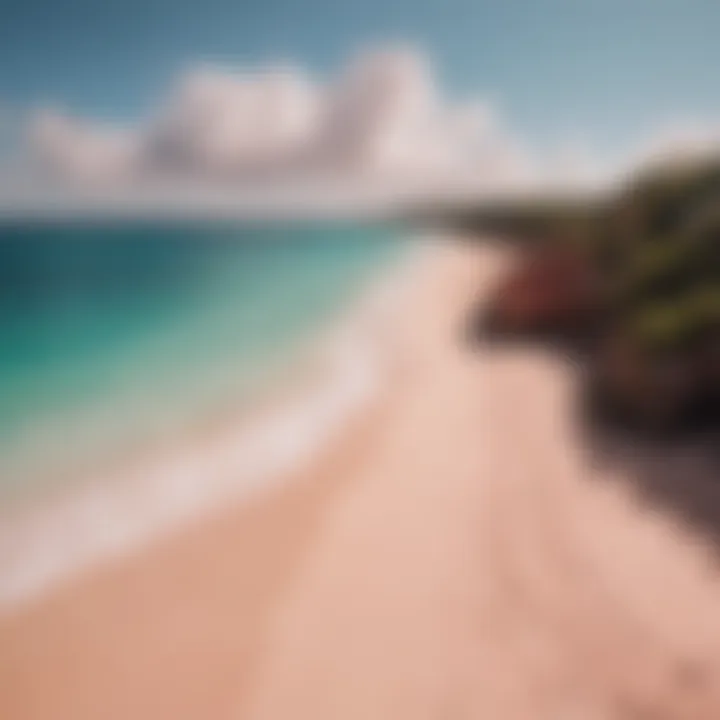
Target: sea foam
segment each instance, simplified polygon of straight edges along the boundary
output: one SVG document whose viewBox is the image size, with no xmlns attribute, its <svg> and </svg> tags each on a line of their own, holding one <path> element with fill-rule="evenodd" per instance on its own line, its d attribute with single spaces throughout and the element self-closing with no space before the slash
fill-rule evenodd
<svg viewBox="0 0 720 720">
<path fill-rule="evenodd" d="M 0 611 L 9 612 L 51 587 L 100 562 L 130 553 L 187 521 L 255 493 L 266 491 L 300 471 L 360 413 L 378 398 L 392 358 L 393 323 L 403 321 L 405 302 L 432 258 L 433 242 L 419 242 L 398 267 L 387 268 L 346 318 L 322 338 L 312 362 L 313 378 L 292 388 L 279 402 L 241 414 L 211 435 L 177 445 L 172 450 L 134 465 L 101 474 L 46 502 L 38 502 L 5 518 L 0 525 Z"/>
</svg>

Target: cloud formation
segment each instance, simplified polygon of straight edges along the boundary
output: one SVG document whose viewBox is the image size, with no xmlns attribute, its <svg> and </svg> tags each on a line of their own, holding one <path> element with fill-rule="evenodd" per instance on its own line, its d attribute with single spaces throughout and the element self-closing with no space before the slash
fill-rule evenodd
<svg viewBox="0 0 720 720">
<path fill-rule="evenodd" d="M 136 132 L 102 125 L 98 123 L 83 121 L 54 110 L 46 109 L 35 114 L 30 123 L 28 133 L 29 150 L 42 169 L 50 174 L 73 179 L 81 182 L 116 181 L 129 178 L 137 170 L 140 157 L 140 138 Z"/>
<path fill-rule="evenodd" d="M 287 170 L 296 164 L 314 141 L 322 111 L 321 92 L 298 70 L 291 68 L 270 68 L 248 75 L 212 67 L 202 67 L 192 71 L 180 79 L 152 122 L 136 130 L 142 153 L 138 159 L 140 171 L 200 175 L 231 176 L 280 169 Z"/>
<path fill-rule="evenodd" d="M 720 129 L 709 123 L 674 124 L 612 165 L 600 163 L 583 143 L 575 143 L 545 156 L 531 151 L 509 128 L 491 104 L 480 99 L 452 102 L 441 94 L 427 58 L 411 48 L 393 48 L 360 53 L 335 75 L 320 82 L 296 65 L 280 65 L 247 70 L 202 64 L 179 76 L 146 120 L 120 127 L 50 108 L 34 112 L 25 124 L 26 183 L 0 181 L 0 202 L 14 191 L 17 203 L 28 205 L 43 194 L 57 205 L 64 201 L 50 190 L 80 190 L 91 203 L 109 200 L 126 209 L 152 204 L 154 197 L 173 207 L 192 204 L 221 207 L 281 203 L 312 206 L 320 198 L 331 202 L 375 204 L 417 192 L 447 197 L 469 197 L 509 191 L 596 188 L 612 183 L 642 165 L 720 149 Z"/>
<path fill-rule="evenodd" d="M 230 181 L 327 176 L 368 181 L 387 179 L 443 183 L 448 178 L 499 182 L 512 181 L 529 176 L 529 163 L 519 146 L 501 127 L 491 108 L 483 102 L 449 103 L 439 94 L 430 66 L 420 54 L 408 49 L 392 49 L 361 54 L 329 82 L 318 84 L 297 66 L 273 67 L 247 72 L 212 66 L 197 67 L 179 78 L 148 121 L 128 127 L 113 127 L 49 108 L 35 114 L 28 125 L 27 148 L 38 171 L 67 182 L 116 184 L 159 179 Z"/>
</svg>

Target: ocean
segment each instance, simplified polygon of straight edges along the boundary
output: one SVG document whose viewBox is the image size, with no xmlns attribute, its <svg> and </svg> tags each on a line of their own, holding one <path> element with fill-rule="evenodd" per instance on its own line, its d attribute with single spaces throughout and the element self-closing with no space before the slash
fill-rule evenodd
<svg viewBox="0 0 720 720">
<path fill-rule="evenodd" d="M 4 223 L 0 224 L 0 611 L 19 604 L 84 567 L 127 552 L 192 517 L 283 481 L 315 456 L 375 394 L 382 363 L 377 331 L 384 326 L 404 278 L 414 277 L 417 242 L 393 225 L 346 223 L 275 224 L 122 222 Z"/>
<path fill-rule="evenodd" d="M 87 223 L 6 222 L 0 226 L 0 502 L 27 498 L 96 473 L 98 469 L 166 441 L 204 419 L 245 402 L 293 364 L 294 354 L 312 334 L 333 323 L 362 292 L 378 269 L 385 265 L 407 245 L 397 227 L 343 223 L 288 225 L 213 223 L 182 224 L 141 222 Z"/>
</svg>

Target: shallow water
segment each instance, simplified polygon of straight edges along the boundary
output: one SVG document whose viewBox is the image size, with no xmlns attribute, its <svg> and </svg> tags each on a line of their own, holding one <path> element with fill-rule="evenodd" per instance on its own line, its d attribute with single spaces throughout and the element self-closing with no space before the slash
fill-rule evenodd
<svg viewBox="0 0 720 720">
<path fill-rule="evenodd" d="M 220 224 L 183 225 L 126 223 L 114 224 L 4 224 L 0 229 L 0 498 L 21 495 L 68 481 L 117 456 L 161 441 L 204 415 L 238 403 L 292 361 L 294 350 L 311 334 L 332 321 L 358 295 L 376 270 L 397 255 L 404 242 L 396 228 L 345 224 L 288 226 Z"/>
</svg>

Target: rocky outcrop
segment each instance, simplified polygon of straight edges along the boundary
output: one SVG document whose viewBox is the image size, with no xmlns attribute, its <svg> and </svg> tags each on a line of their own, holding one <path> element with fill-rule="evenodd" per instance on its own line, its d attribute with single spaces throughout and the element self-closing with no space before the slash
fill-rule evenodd
<svg viewBox="0 0 720 720">
<path fill-rule="evenodd" d="M 720 354 L 717 349 L 706 344 L 667 354 L 655 354 L 642 349 L 629 338 L 612 333 L 599 340 L 592 355 L 589 376 L 589 396 L 594 410 L 599 411 L 605 419 L 654 432 L 690 430 L 716 423 L 720 418 Z"/>
<path fill-rule="evenodd" d="M 494 298 L 491 302 L 487 319 L 493 331 L 502 334 L 545 335 L 564 335 L 582 332 L 587 329 L 596 315 L 599 306 L 598 285 L 591 262 L 579 252 L 563 248 L 528 250 L 497 289 Z"/>
<path fill-rule="evenodd" d="M 589 363 L 590 395 L 620 419 L 648 429 L 692 427 L 698 420 L 720 424 L 720 177 L 720 157 L 710 158 L 707 163 L 654 168 L 601 201 L 584 209 L 570 202 L 539 215 L 523 202 L 484 214 L 490 228 L 499 217 L 501 234 L 518 251 L 519 259 L 498 288 L 480 323 L 484 337 L 536 338 L 563 341 L 562 350 L 582 347 L 581 358 Z"/>
</svg>

